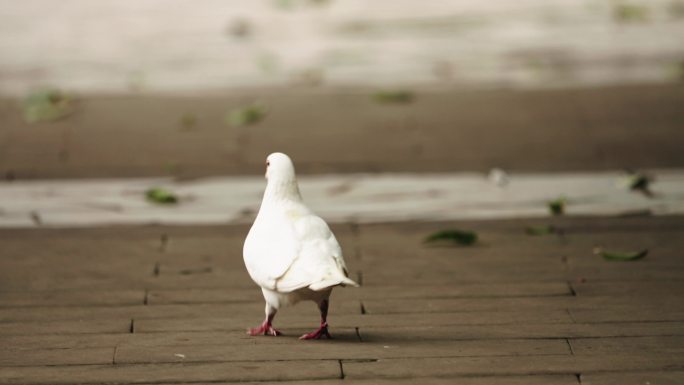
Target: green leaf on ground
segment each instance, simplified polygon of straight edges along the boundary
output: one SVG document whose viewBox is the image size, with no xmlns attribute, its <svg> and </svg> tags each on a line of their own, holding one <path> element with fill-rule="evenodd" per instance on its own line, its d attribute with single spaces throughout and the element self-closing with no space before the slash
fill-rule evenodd
<svg viewBox="0 0 684 385">
<path fill-rule="evenodd" d="M 629 188 L 633 190 L 638 190 L 647 189 L 649 184 L 651 181 L 646 175 L 642 174 L 633 174 L 629 176 Z"/>
<path fill-rule="evenodd" d="M 24 99 L 23 106 L 23 114 L 24 118 L 27 123 L 47 122 L 59 120 L 71 114 L 72 110 L 72 101 L 71 97 L 57 90 L 48 90 L 31 94 Z"/>
<path fill-rule="evenodd" d="M 262 120 L 266 115 L 266 110 L 262 107 L 255 104 L 253 105 L 233 110 L 228 114 L 226 121 L 230 124 L 236 127 L 239 127 L 254 124 Z"/>
<path fill-rule="evenodd" d="M 648 190 L 651 180 L 647 175 L 636 173 L 637 174 L 632 174 L 628 176 L 628 185 L 631 190 Z"/>
<path fill-rule="evenodd" d="M 641 259 L 645 257 L 648 253 L 648 249 L 644 249 L 640 251 L 613 251 L 605 250 L 601 248 L 594 248 L 594 254 L 599 255 L 605 260 L 614 261 L 633 261 Z"/>
<path fill-rule="evenodd" d="M 476 233 L 471 231 L 467 231 L 454 229 L 449 229 L 436 232 L 427 237 L 424 241 L 424 243 L 447 242 L 455 244 L 466 245 L 472 245 L 477 241 L 478 237 Z"/>
<path fill-rule="evenodd" d="M 613 11 L 614 18 L 619 22 L 644 22 L 648 20 L 649 13 L 648 8 L 642 5 L 631 3 L 619 3 L 615 5 Z"/>
<path fill-rule="evenodd" d="M 186 129 L 190 129 L 194 128 L 197 122 L 197 116 L 193 113 L 184 113 L 180 120 L 181 125 Z"/>
<path fill-rule="evenodd" d="M 411 102 L 414 98 L 414 94 L 410 91 L 404 90 L 398 90 L 390 91 L 386 90 L 376 92 L 373 96 L 376 101 L 383 103 L 407 103 Z"/>
<path fill-rule="evenodd" d="M 635 172 L 629 172 L 625 179 L 625 183 L 626 187 L 635 192 L 639 192 L 650 198 L 654 198 L 654 195 L 650 188 L 651 181 L 653 183 L 653 178 L 647 174 Z"/>
<path fill-rule="evenodd" d="M 525 230 L 528 235 L 533 235 L 537 236 L 546 235 L 552 234 L 557 232 L 556 228 L 550 225 L 537 225 L 535 226 L 528 226 Z"/>
<path fill-rule="evenodd" d="M 564 197 L 560 197 L 560 198 L 547 202 L 547 205 L 551 214 L 556 216 L 565 214 L 565 206 L 566 200 Z"/>
<path fill-rule="evenodd" d="M 154 203 L 163 204 L 177 204 L 178 200 L 177 196 L 173 193 L 165 189 L 159 187 L 155 187 L 147 190 L 146 195 L 147 200 Z"/>
</svg>

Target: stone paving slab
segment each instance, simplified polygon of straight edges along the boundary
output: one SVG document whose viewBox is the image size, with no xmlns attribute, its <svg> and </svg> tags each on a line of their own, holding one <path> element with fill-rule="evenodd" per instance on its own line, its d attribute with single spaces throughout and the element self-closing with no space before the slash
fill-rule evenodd
<svg viewBox="0 0 684 385">
<path fill-rule="evenodd" d="M 52 322 L 48 321 L 26 322 L 6 322 L 0 323 L 0 334 L 5 335 L 28 335 L 51 334 L 91 334 L 114 333 L 126 333 L 130 331 L 131 327 L 131 319 L 80 319 L 80 320 Z"/>
<path fill-rule="evenodd" d="M 578 355 L 588 354 L 593 355 L 618 354 L 628 352 L 636 354 L 667 353 L 680 356 L 684 353 L 684 336 L 644 336 L 640 337 L 620 337 L 611 339 L 607 338 L 589 339 L 578 338 L 569 340 L 573 354 Z"/>
<path fill-rule="evenodd" d="M 143 303 L 145 299 L 145 293 L 143 290 L 97 291 L 72 291 L 44 291 L 22 292 L 6 292 L 2 294 L 2 303 L 0 307 L 30 307 L 89 306 L 123 306 L 138 305 Z"/>
<path fill-rule="evenodd" d="M 680 357 L 671 355 L 653 355 L 645 356 L 638 354 L 620 354 L 607 356 L 600 359 L 594 356 L 566 356 L 558 355 L 532 358 L 515 356 L 501 357 L 465 357 L 443 358 L 399 359 L 381 359 L 369 362 L 344 362 L 345 378 L 398 378 L 414 376 L 478 376 L 502 374 L 512 375 L 563 373 L 567 374 L 612 371 L 622 372 L 627 371 L 633 371 L 637 368 L 650 371 L 682 370 L 682 363 Z"/>
<path fill-rule="evenodd" d="M 280 311 L 274 324 L 286 334 L 278 338 L 246 336 L 245 329 L 260 322 L 264 312 L 260 294 L 243 269 L 240 251 L 246 226 L 164 227 L 119 227 L 84 229 L 0 229 L 0 383 L 214 383 L 283 381 L 321 383 L 421 383 L 524 384 L 633 383 L 639 379 L 675 383 L 681 378 L 684 340 L 684 311 L 680 299 L 684 291 L 681 268 L 683 217 L 666 217 L 517 219 L 505 221 L 424 222 L 335 225 L 335 229 L 346 250 L 350 269 L 364 283 L 360 289 L 335 289 L 329 320 L 334 341 L 299 341 L 297 337 L 318 325 L 317 311 L 310 302 Z M 454 227 L 477 230 L 482 240 L 473 247 L 426 247 L 421 240 L 435 230 Z M 649 248 L 649 253 L 642 261 L 607 262 L 590 252 L 595 244 L 618 248 Z M 526 225 L 546 223 L 566 229 L 564 236 L 531 237 L 523 232 Z"/>
<path fill-rule="evenodd" d="M 545 217 L 549 213 L 547 202 L 563 197 L 566 201 L 564 210 L 567 215 L 671 215 L 684 213 L 684 169 L 644 170 L 656 181 L 651 184 L 652 195 L 648 197 L 629 189 L 628 175 L 623 171 L 548 173 L 516 173 L 506 177 L 507 183 L 498 183 L 485 173 L 379 174 L 337 174 L 318 176 L 302 176 L 297 180 L 309 206 L 329 222 L 340 223 L 356 222 L 365 223 L 416 220 L 427 221 L 469 219 L 495 219 L 521 217 Z M 104 179 L 92 180 L 44 180 L 0 182 L 0 227 L 80 227 L 114 225 L 191 225 L 252 223 L 259 207 L 265 184 L 264 177 L 238 176 L 183 180 L 168 178 Z M 161 205 L 146 201 L 146 190 L 162 187 L 176 194 L 179 203 L 171 205 Z M 26 219 L 25 225 L 16 222 L 22 218 Z"/>
<path fill-rule="evenodd" d="M 17 351 L 5 350 L 0 350 L 0 366 L 4 367 L 25 366 L 35 366 L 36 362 L 40 362 L 43 365 L 57 366 L 78 365 L 105 365 L 114 363 L 115 347 L 110 346 L 106 348 L 82 348 L 60 349 L 37 349 Z"/>
<path fill-rule="evenodd" d="M 418 327 L 393 327 L 389 326 L 377 327 L 369 326 L 361 327 L 359 331 L 360 336 L 363 341 L 372 342 L 395 341 L 399 342 L 415 340 L 419 341 L 430 340 L 454 340 L 519 339 L 523 338 L 538 339 L 603 338 L 650 336 L 679 336 L 684 335 L 684 326 L 681 321 L 665 322 L 640 322 L 570 323 L 543 323 L 541 319 L 536 322 L 513 324 L 502 327 L 494 328 L 487 324 L 475 325 L 458 325 L 458 327 L 445 327 L 437 325 Z"/>
<path fill-rule="evenodd" d="M 597 373 L 583 374 L 581 377 L 581 384 L 588 385 L 635 385 L 639 384 L 668 385 L 677 385 L 684 382 L 684 371 L 669 371 L 665 372 L 653 371 L 648 371 L 644 372 L 618 373 Z"/>
<path fill-rule="evenodd" d="M 430 357 L 479 356 L 521 355 L 525 356 L 564 354 L 570 355 L 569 345 L 563 340 L 515 340 L 461 341 L 456 347 L 452 341 L 431 341 L 386 345 L 361 343 L 357 340 L 349 340 L 337 338 L 338 342 L 333 347 L 314 343 L 296 345 L 288 344 L 269 345 L 268 350 L 261 346 L 252 344 L 228 347 L 224 345 L 197 345 L 169 346 L 162 349 L 154 346 L 146 347 L 121 345 L 117 348 L 115 362 L 123 364 L 135 364 L 177 362 L 268 361 L 280 360 L 286 357 L 290 360 L 343 359 L 408 358 L 418 356 Z M 179 352 L 183 357 L 175 356 Z"/>
<path fill-rule="evenodd" d="M 149 383 L 178 383 L 190 377 L 198 381 L 215 382 L 224 381 L 235 382 L 258 381 L 294 381 L 341 378 L 340 363 L 336 360 L 294 361 L 256 362 L 193 363 L 187 364 L 121 365 L 91 365 L 23 367 L 3 367 L 0 383 L 9 384 L 23 383 L 28 384 L 62 384 L 85 383 L 128 383 L 132 384 Z"/>
</svg>

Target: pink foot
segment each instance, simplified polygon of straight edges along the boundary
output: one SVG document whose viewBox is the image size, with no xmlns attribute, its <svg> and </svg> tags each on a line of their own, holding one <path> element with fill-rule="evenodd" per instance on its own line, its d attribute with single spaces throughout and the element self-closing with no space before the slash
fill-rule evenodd
<svg viewBox="0 0 684 385">
<path fill-rule="evenodd" d="M 247 335 L 248 334 L 252 336 L 263 335 L 274 336 L 278 336 L 282 334 L 279 330 L 273 328 L 271 324 L 267 322 L 264 322 L 261 326 L 256 328 L 252 328 L 247 331 Z"/>
<path fill-rule="evenodd" d="M 305 334 L 300 337 L 301 340 L 317 339 L 321 339 L 324 336 L 328 338 L 328 339 L 332 339 L 332 337 L 328 331 L 328 325 L 327 323 L 323 323 L 317 330 L 311 333 Z"/>
</svg>

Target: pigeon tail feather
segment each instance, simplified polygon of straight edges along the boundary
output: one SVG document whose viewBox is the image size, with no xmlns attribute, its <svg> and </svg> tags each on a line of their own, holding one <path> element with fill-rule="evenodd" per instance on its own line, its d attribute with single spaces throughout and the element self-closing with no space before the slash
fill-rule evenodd
<svg viewBox="0 0 684 385">
<path fill-rule="evenodd" d="M 352 280 L 346 277 L 339 277 L 341 278 L 328 279 L 322 280 L 318 282 L 312 284 L 308 286 L 310 290 L 318 291 L 323 290 L 330 287 L 340 285 L 348 285 L 356 287 L 359 287 L 360 285 Z"/>
</svg>

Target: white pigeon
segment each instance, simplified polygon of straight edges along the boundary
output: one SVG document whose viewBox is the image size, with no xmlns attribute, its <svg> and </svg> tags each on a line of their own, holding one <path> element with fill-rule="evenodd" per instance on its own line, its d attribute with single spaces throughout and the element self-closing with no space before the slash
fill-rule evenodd
<svg viewBox="0 0 684 385">
<path fill-rule="evenodd" d="M 294 166 L 290 158 L 282 153 L 273 153 L 268 156 L 266 163 L 266 173 L 267 185 L 259 212 L 244 242 L 243 256 L 249 275 L 261 287 L 266 303 L 266 318 L 260 326 L 248 330 L 248 334 L 276 336 L 282 334 L 271 325 L 276 312 L 283 306 L 294 304 L 303 300 L 311 300 L 317 303 L 321 317 L 320 327 L 316 331 L 299 337 L 303 339 L 319 339 L 324 336 L 331 339 L 328 329 L 327 316 L 330 295 L 333 287 L 347 285 L 360 286 L 349 278 L 339 243 L 325 221 L 313 213 L 303 202 L 296 179 Z"/>
</svg>

